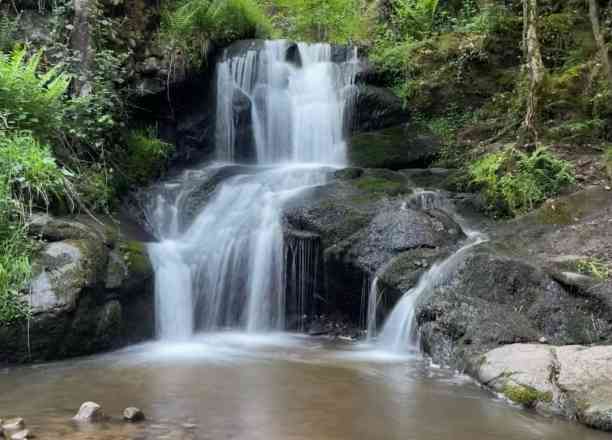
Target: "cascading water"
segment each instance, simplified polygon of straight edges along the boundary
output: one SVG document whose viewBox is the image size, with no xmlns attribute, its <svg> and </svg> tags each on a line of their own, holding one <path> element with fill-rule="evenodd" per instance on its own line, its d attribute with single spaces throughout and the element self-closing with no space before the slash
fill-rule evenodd
<svg viewBox="0 0 612 440">
<path fill-rule="evenodd" d="M 217 69 L 217 95 L 216 138 L 218 159 L 235 162 L 242 157 L 254 157 L 257 163 L 271 166 L 259 167 L 253 172 L 231 177 L 221 182 L 205 206 L 189 226 L 182 226 L 182 204 L 192 188 L 184 182 L 172 184 L 155 199 L 154 206 L 149 209 L 148 219 L 160 242 L 148 247 L 156 273 L 156 313 L 158 338 L 177 339 L 189 337 L 195 329 L 210 330 L 231 327 L 253 332 L 285 329 L 287 302 L 284 244 L 281 211 L 284 202 L 304 188 L 324 183 L 330 166 L 343 165 L 346 156 L 345 133 L 355 76 L 358 70 L 356 52 L 348 51 L 344 61 L 332 62 L 332 47 L 324 44 L 298 45 L 301 68 L 287 61 L 288 42 L 266 42 L 264 48 L 249 50 L 237 56 L 224 56 Z M 254 154 L 239 154 L 249 148 L 248 139 L 254 140 Z M 305 288 L 298 286 L 293 291 L 302 296 Z M 298 275 L 296 282 L 303 282 Z"/>
<path fill-rule="evenodd" d="M 377 346 L 384 350 L 396 352 L 418 351 L 420 346 L 419 336 L 415 320 L 416 316 L 415 309 L 417 302 L 422 296 L 435 289 L 448 283 L 455 273 L 458 266 L 473 247 L 487 241 L 486 236 L 478 232 L 474 232 L 464 225 L 463 219 L 453 212 L 451 203 L 438 192 L 432 191 L 419 191 L 406 203 L 420 209 L 439 209 L 445 211 L 460 224 L 468 238 L 464 244 L 454 253 L 446 259 L 435 264 L 421 276 L 416 286 L 405 293 L 389 314 L 376 341 Z M 375 278 L 371 288 L 368 312 L 368 340 L 376 331 L 376 313 L 379 302 L 377 288 L 377 278 Z"/>
</svg>

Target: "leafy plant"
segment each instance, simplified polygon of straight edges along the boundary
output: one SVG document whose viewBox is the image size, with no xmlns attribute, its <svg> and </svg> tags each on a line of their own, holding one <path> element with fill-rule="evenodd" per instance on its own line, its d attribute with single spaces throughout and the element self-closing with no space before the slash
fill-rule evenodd
<svg viewBox="0 0 612 440">
<path fill-rule="evenodd" d="M 49 206 L 52 200 L 70 199 L 68 183 L 62 171 L 56 163 L 49 146 L 41 143 L 28 132 L 19 132 L 13 134 L 9 134 L 0 138 L 0 180 L 9 197 L 13 200 L 14 208 L 20 208 L 24 211 L 31 211 L 34 206 L 45 208 Z"/>
<path fill-rule="evenodd" d="M 271 0 L 270 3 L 275 12 L 275 24 L 282 29 L 287 36 L 294 39 L 313 41 L 326 41 L 340 43 L 346 43 L 361 39 L 363 29 L 367 27 L 367 12 L 363 0 Z"/>
<path fill-rule="evenodd" d="M 186 54 L 189 60 L 194 63 L 205 60 L 210 42 L 214 41 L 223 43 L 241 38 L 260 37 L 266 36 L 272 33 L 272 26 L 260 5 L 254 0 L 181 0 L 175 7 L 165 10 L 162 17 L 161 40 L 170 44 L 172 50 Z"/>
<path fill-rule="evenodd" d="M 596 258 L 589 258 L 582 260 L 578 261 L 577 266 L 578 271 L 584 274 L 589 275 L 601 281 L 607 280 L 610 278 L 611 270 L 609 265 L 603 260 Z"/>
<path fill-rule="evenodd" d="M 129 179 L 133 182 L 142 184 L 146 183 L 151 179 L 158 176 L 163 169 L 166 160 L 173 149 L 173 145 L 169 144 L 158 139 L 156 131 L 153 127 L 134 131 L 127 137 L 127 158 L 125 168 Z"/>
<path fill-rule="evenodd" d="M 28 59 L 25 48 L 15 50 L 10 54 L 0 53 L 0 109 L 3 114 L 4 125 L 8 128 L 15 130 L 29 130 L 41 139 L 48 139 L 54 137 L 61 126 L 64 109 L 63 97 L 70 83 L 70 77 L 61 71 L 58 67 L 50 69 L 45 73 L 39 73 L 39 67 L 43 53 L 39 52 Z"/>
<path fill-rule="evenodd" d="M 519 214 L 529 211 L 548 198 L 557 194 L 566 186 L 575 181 L 571 166 L 568 162 L 555 158 L 547 149 L 539 148 L 530 154 L 518 150 L 513 147 L 499 152 L 491 153 L 472 163 L 469 167 L 471 182 L 481 188 L 490 206 L 502 213 Z"/>
</svg>

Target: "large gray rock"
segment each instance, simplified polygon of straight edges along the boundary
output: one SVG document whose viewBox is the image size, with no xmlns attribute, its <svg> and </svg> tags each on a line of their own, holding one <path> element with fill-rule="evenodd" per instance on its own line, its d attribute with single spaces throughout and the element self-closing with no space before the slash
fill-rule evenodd
<svg viewBox="0 0 612 440">
<path fill-rule="evenodd" d="M 72 240 L 68 241 L 49 243 L 44 249 L 36 260 L 34 269 L 35 275 L 31 285 L 30 303 L 33 314 L 70 312 L 76 307 L 79 296 L 83 289 L 90 287 L 95 284 L 99 275 L 99 271 L 106 263 L 105 247 L 102 243 L 91 240 Z"/>
<path fill-rule="evenodd" d="M 56 218 L 43 214 L 32 218 L 30 233 L 50 239 L 33 260 L 33 277 L 29 291 L 24 293 L 24 301 L 31 305 L 32 318 L 28 320 L 0 324 L 0 364 L 34 361 L 44 361 L 94 353 L 118 347 L 129 342 L 137 342 L 154 336 L 153 299 L 153 272 L 144 243 L 126 240 L 113 223 L 94 226 L 77 218 Z"/>
<path fill-rule="evenodd" d="M 541 270 L 523 261 L 501 255 L 488 245 L 481 245 L 468 252 L 447 283 L 436 288 L 422 298 L 417 305 L 417 319 L 424 349 L 438 362 L 464 369 L 469 359 L 504 344 L 536 342 L 543 338 L 555 345 L 600 343 L 611 340 L 612 309 L 600 298 L 586 295 L 574 296 Z"/>
<path fill-rule="evenodd" d="M 526 406 L 535 407 L 540 411 L 563 415 L 574 418 L 587 425 L 599 429 L 612 431 L 612 352 L 612 346 L 597 346 L 593 347 L 577 346 L 550 346 L 538 344 L 512 344 L 492 350 L 479 357 L 473 358 L 470 363 L 470 372 L 484 385 L 504 395 L 512 401 Z"/>
</svg>

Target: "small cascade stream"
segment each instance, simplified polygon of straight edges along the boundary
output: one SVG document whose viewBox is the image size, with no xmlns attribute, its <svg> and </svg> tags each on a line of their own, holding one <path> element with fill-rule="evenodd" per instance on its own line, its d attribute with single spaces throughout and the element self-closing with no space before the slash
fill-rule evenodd
<svg viewBox="0 0 612 440">
<path fill-rule="evenodd" d="M 367 326 L 368 342 L 374 342 L 378 350 L 397 352 L 420 352 L 419 334 L 416 323 L 416 304 L 425 295 L 449 282 L 452 278 L 457 268 L 471 249 L 488 240 L 484 234 L 471 230 L 464 220 L 454 212 L 451 202 L 436 191 L 417 191 L 406 204 L 425 210 L 438 209 L 446 212 L 461 226 L 467 238 L 460 248 L 447 258 L 432 265 L 430 269 L 421 276 L 416 286 L 408 291 L 403 295 L 387 317 L 379 334 L 377 336 L 377 313 L 380 301 L 378 289 L 378 277 L 375 277 L 371 285 L 367 311 Z"/>
<path fill-rule="evenodd" d="M 286 310 L 289 305 L 293 312 L 303 314 L 307 286 L 305 276 L 296 268 L 287 275 L 281 211 L 284 202 L 298 194 L 303 189 L 325 183 L 330 168 L 345 164 L 347 122 L 358 64 L 356 51 L 347 50 L 345 60 L 332 60 L 332 47 L 326 44 L 298 44 L 300 67 L 287 60 L 289 44 L 283 41 L 267 41 L 262 48 L 253 48 L 236 55 L 225 55 L 217 68 L 216 142 L 218 159 L 231 163 L 242 161 L 255 162 L 251 172 L 227 178 L 218 185 L 205 205 L 189 224 L 182 218 L 184 201 L 193 190 L 188 178 L 167 185 L 149 208 L 148 220 L 160 241 L 148 247 L 156 273 L 156 304 L 157 336 L 162 339 L 186 339 L 196 330 L 210 331 L 227 328 L 240 329 L 252 332 L 284 330 L 287 324 Z M 291 254 L 294 264 L 311 264 L 313 250 L 311 246 L 294 245 Z M 212 164 L 199 171 L 204 173 L 220 164 Z M 287 288 L 287 280 L 297 285 Z"/>
</svg>

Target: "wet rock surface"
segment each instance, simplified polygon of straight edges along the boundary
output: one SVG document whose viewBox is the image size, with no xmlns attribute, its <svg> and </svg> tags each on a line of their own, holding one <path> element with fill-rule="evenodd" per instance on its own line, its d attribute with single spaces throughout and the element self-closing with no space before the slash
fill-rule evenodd
<svg viewBox="0 0 612 440">
<path fill-rule="evenodd" d="M 327 310 L 346 314 L 352 322 L 358 323 L 363 319 L 361 315 L 363 307 L 362 291 L 369 288 L 369 284 L 379 270 L 401 253 L 429 249 L 438 256 L 440 250 L 453 245 L 464 237 L 460 227 L 444 212 L 436 209 L 424 210 L 409 206 L 413 191 L 412 183 L 402 174 L 386 170 L 373 170 L 347 169 L 335 173 L 335 178 L 326 185 L 306 190 L 302 197 L 290 201 L 285 208 L 285 217 L 291 228 L 317 234 L 321 237 Z M 401 294 L 399 285 L 388 291 L 391 306 Z"/>
</svg>

